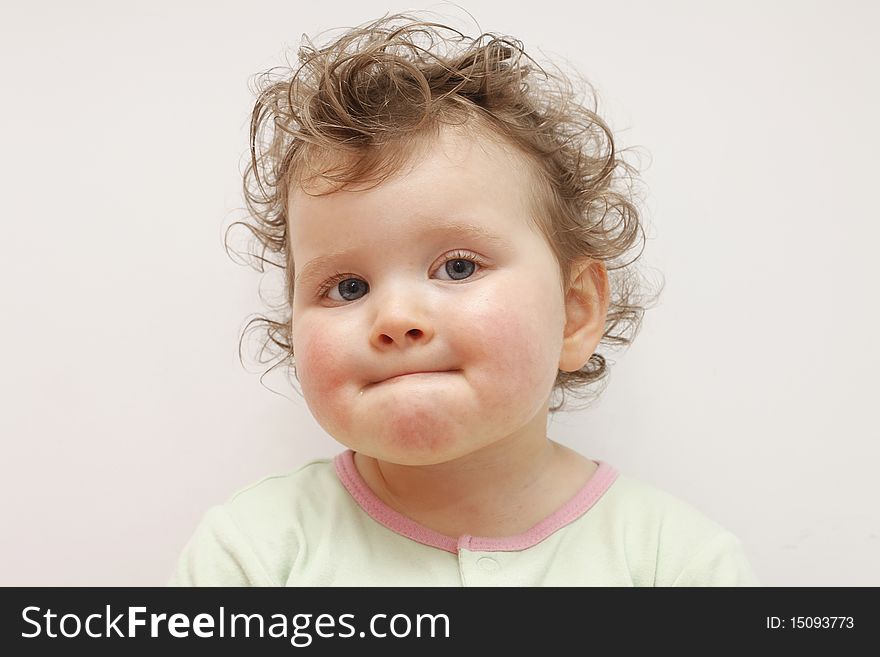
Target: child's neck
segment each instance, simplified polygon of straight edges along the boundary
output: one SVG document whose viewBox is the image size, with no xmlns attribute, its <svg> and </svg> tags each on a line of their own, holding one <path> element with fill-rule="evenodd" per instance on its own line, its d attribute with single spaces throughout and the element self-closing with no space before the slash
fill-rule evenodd
<svg viewBox="0 0 880 657">
<path fill-rule="evenodd" d="M 503 444 L 451 462 L 428 466 L 404 466 L 380 461 L 360 453 L 355 454 L 355 463 L 366 484 L 388 506 L 420 524 L 441 534 L 457 538 L 462 535 L 493 537 L 513 536 L 525 532 L 563 506 L 584 486 L 597 467 L 594 462 L 572 450 L 546 438 L 512 448 L 510 444 Z"/>
</svg>

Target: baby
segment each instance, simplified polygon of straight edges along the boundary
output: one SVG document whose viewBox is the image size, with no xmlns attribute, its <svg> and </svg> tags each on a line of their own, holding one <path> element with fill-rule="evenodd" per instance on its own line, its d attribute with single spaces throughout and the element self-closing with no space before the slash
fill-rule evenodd
<svg viewBox="0 0 880 657">
<path fill-rule="evenodd" d="M 640 229 L 637 208 L 619 186 L 619 169 L 633 173 L 615 153 L 611 132 L 595 112 L 576 102 L 565 77 L 553 78 L 526 56 L 515 38 L 470 39 L 442 25 L 397 13 L 349 31 L 325 48 L 301 47 L 299 71 L 263 86 L 252 117 L 252 160 L 245 175 L 247 206 L 260 223 L 254 231 L 266 247 L 280 254 L 285 271 L 289 316 L 270 324 L 270 338 L 289 355 L 306 404 L 320 425 L 347 450 L 247 487 L 208 511 L 180 557 L 171 585 L 638 586 L 757 585 L 738 538 L 684 502 L 547 438 L 552 395 L 594 387 L 608 372 L 598 344 L 629 344 L 645 308 L 635 302 L 636 278 L 625 263 L 610 282 L 608 270 L 633 244 Z"/>
</svg>

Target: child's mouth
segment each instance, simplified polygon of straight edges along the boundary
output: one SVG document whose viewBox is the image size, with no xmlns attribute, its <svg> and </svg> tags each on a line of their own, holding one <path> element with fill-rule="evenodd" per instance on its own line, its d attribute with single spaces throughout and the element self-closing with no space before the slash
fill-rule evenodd
<svg viewBox="0 0 880 657">
<path fill-rule="evenodd" d="M 424 371 L 405 373 L 390 377 L 386 379 L 370 384 L 372 386 L 417 378 L 433 378 L 443 374 L 454 372 L 458 370 L 445 370 L 441 371 Z"/>
</svg>

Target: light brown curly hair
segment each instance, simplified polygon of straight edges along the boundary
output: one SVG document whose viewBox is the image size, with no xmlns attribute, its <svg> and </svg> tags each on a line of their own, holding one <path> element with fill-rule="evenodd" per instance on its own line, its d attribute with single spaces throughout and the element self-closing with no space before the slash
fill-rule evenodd
<svg viewBox="0 0 880 657">
<path fill-rule="evenodd" d="M 473 39 L 446 25 L 423 20 L 410 12 L 393 14 L 348 30 L 327 46 L 317 49 L 305 34 L 298 52 L 299 67 L 273 68 L 259 76 L 250 124 L 250 159 L 242 178 L 249 221 L 233 223 L 247 228 L 261 245 L 252 266 L 262 273 L 264 261 L 282 270 L 285 290 L 274 319 L 259 315 L 246 324 L 241 338 L 251 325 L 263 325 L 266 335 L 259 357 L 272 345 L 281 350 L 279 363 L 296 371 L 291 334 L 295 265 L 288 242 L 288 201 L 292 186 L 317 178 L 336 184 L 323 193 L 331 193 L 351 183 L 381 182 L 399 171 L 445 125 L 466 126 L 510 146 L 527 162 L 535 183 L 530 194 L 532 216 L 550 245 L 559 266 L 560 281 L 568 281 L 575 263 L 585 257 L 602 261 L 609 275 L 610 299 L 601 345 L 627 347 L 638 333 L 647 303 L 657 300 L 634 265 L 642 251 L 626 261 L 642 230 L 634 189 L 637 171 L 615 147 L 612 131 L 598 115 L 595 89 L 575 71 L 574 75 L 591 91 L 592 109 L 579 96 L 567 74 L 550 74 L 525 52 L 519 40 L 486 32 Z M 595 385 L 607 377 L 608 361 L 597 349 L 580 371 L 558 371 L 553 390 L 561 393 L 561 400 L 549 410 L 554 413 L 565 406 L 565 392 L 592 399 L 600 394 Z M 266 258 L 267 251 L 278 256 L 277 260 Z"/>
</svg>

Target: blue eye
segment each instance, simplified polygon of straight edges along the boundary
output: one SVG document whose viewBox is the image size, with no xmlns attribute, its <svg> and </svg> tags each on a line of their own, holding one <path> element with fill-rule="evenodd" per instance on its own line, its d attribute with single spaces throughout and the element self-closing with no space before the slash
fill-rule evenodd
<svg viewBox="0 0 880 657">
<path fill-rule="evenodd" d="M 357 299 L 346 297 L 346 294 L 356 294 L 360 288 L 364 288 L 365 293 L 369 288 L 368 284 L 365 282 L 355 278 L 348 278 L 338 283 L 337 288 L 343 299 L 351 301 Z"/>
<path fill-rule="evenodd" d="M 361 279 L 350 275 L 341 273 L 331 277 L 318 293 L 321 298 L 327 297 L 334 301 L 356 301 L 359 297 L 358 292 L 365 294 L 369 291 L 369 284 Z M 444 270 L 451 280 L 464 280 L 472 276 L 477 267 L 481 266 L 481 259 L 473 254 L 456 250 L 448 256 L 443 266 L 436 271 Z M 328 295 L 335 289 L 342 299 L 334 299 Z"/>
<path fill-rule="evenodd" d="M 472 260 L 465 258 L 456 258 L 447 261 L 445 265 L 446 272 L 455 280 L 461 280 L 471 275 L 476 267 L 476 263 Z M 453 276 L 462 274 L 467 274 L 461 278 L 456 278 Z M 453 270 L 463 269 L 466 271 L 451 271 Z M 458 265 L 456 266 L 450 267 L 450 265 Z"/>
</svg>

